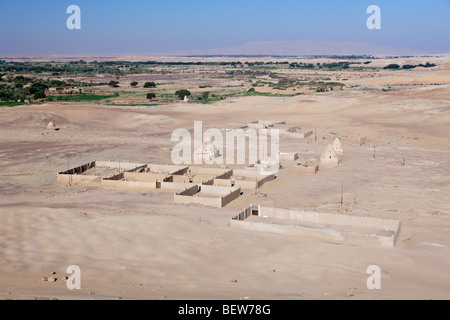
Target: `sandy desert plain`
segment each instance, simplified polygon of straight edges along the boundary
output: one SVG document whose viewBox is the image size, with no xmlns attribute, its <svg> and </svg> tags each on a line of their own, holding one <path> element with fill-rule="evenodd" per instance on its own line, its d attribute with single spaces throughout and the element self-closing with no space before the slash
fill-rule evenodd
<svg viewBox="0 0 450 320">
<path fill-rule="evenodd" d="M 368 299 L 450 299 L 450 55 L 442 56 L 374 59 L 367 69 L 350 68 L 342 70 L 308 70 L 274 66 L 245 68 L 259 73 L 226 73 L 232 66 L 158 66 L 152 73 L 120 74 L 118 89 L 103 85 L 93 88 L 99 92 L 119 93 L 118 97 L 92 102 L 47 102 L 0 108 L 0 299 Z M 316 135 L 306 139 L 280 138 L 280 151 L 299 153 L 299 159 L 319 158 L 322 151 L 336 136 L 342 139 L 345 151 L 337 167 L 320 167 L 316 174 L 295 174 L 291 172 L 292 163 L 283 162 L 276 179 L 253 191 L 245 190 L 240 197 L 221 208 L 173 203 L 173 192 L 107 189 L 98 184 L 67 184 L 56 181 L 58 172 L 96 159 L 171 164 L 171 133 L 178 128 L 192 129 L 195 121 L 202 121 L 205 128 L 236 128 L 257 119 L 283 121 L 315 130 Z M 250 204 L 301 209 L 368 217 L 396 219 L 401 221 L 401 231 L 394 247 L 374 246 L 241 230 L 230 228 L 230 218 Z M 170 61 L 299 61 L 317 63 L 340 61 L 331 59 L 212 57 L 119 57 L 104 60 L 143 61 L 151 60 Z M 296 84 L 280 91 L 267 83 L 279 80 L 269 76 L 267 70 L 285 78 L 308 81 L 330 81 L 344 84 L 324 93 Z M 164 103 L 162 91 L 173 92 L 178 89 L 187 89 L 198 96 L 203 91 L 224 95 L 224 99 L 205 104 L 195 100 Z M 68 265 L 78 265 L 81 270 L 81 290 L 68 290 L 64 279 Z M 381 288 L 371 290 L 366 287 L 368 265 L 378 265 L 381 269 Z M 433 62 L 437 67 L 405 70 L 383 70 L 389 63 L 414 64 Z M 65 78 L 108 82 L 117 77 L 69 75 Z M 245 92 L 252 87 L 266 95 L 233 95 L 233 91 Z M 158 82 L 155 89 L 141 88 L 145 80 Z M 145 93 L 154 90 L 157 97 L 150 104 L 145 98 Z M 56 124 L 58 131 L 46 131 L 50 120 Z M 128 86 L 133 79 L 140 83 L 135 89 Z M 360 145 L 357 137 L 367 137 L 367 143 Z M 58 279 L 54 282 L 40 280 L 51 276 Z M 341 206 L 341 183 L 345 184 Z M 41 61 L 59 60 L 53 57 Z"/>
</svg>

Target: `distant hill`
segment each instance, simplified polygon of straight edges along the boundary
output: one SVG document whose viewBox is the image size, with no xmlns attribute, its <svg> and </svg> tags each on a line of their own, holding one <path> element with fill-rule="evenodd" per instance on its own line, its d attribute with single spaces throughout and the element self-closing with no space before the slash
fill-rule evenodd
<svg viewBox="0 0 450 320">
<path fill-rule="evenodd" d="M 169 55 L 260 55 L 297 56 L 310 55 L 401 55 L 415 55 L 424 54 L 425 52 L 401 48 L 396 48 L 376 45 L 372 43 L 360 42 L 334 41 L 262 41 L 260 42 L 251 42 L 229 47 L 209 49 L 205 50 L 180 50 L 163 53 Z"/>
</svg>

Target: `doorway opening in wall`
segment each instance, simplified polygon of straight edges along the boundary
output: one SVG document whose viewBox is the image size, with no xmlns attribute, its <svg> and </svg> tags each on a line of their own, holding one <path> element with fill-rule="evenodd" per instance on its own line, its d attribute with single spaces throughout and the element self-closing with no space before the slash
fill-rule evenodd
<svg viewBox="0 0 450 320">
<path fill-rule="evenodd" d="M 259 215 L 259 209 L 257 206 L 256 208 L 252 207 L 252 215 L 257 216 Z"/>
<path fill-rule="evenodd" d="M 156 181 L 156 189 L 161 189 L 161 182 L 160 181 Z"/>
</svg>

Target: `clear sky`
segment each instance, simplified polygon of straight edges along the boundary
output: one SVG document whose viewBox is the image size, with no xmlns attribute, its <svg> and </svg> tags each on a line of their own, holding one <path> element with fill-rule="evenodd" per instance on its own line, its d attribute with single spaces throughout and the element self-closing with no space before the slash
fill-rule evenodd
<svg viewBox="0 0 450 320">
<path fill-rule="evenodd" d="M 144 54 L 178 50 L 221 48 L 255 41 L 278 40 L 364 41 L 386 46 L 434 52 L 450 52 L 450 0 L 276 0 L 80 0 L 0 0 L 0 56 L 17 55 L 76 54 Z M 73 4 L 81 7 L 81 30 L 68 30 L 65 21 L 70 15 L 66 13 L 67 7 Z M 381 8 L 381 30 L 369 30 L 366 26 L 366 21 L 369 16 L 366 12 L 367 7 L 374 4 Z"/>
</svg>

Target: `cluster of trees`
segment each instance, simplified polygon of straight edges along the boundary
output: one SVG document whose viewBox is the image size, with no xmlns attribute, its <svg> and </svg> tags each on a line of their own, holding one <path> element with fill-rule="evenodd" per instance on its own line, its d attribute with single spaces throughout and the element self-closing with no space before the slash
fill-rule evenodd
<svg viewBox="0 0 450 320">
<path fill-rule="evenodd" d="M 427 62 L 424 66 L 424 64 L 412 65 L 407 64 L 402 66 L 401 68 L 404 69 L 412 69 L 418 67 L 422 67 L 426 68 L 435 67 L 436 65 L 437 64 Z M 396 64 L 390 64 L 386 66 L 382 69 L 400 69 L 400 65 Z"/>
<path fill-rule="evenodd" d="M 386 66 L 382 69 L 398 69 L 401 67 L 397 64 L 390 64 Z"/>
<path fill-rule="evenodd" d="M 244 65 L 251 66 L 261 65 L 282 64 L 288 64 L 288 62 L 287 61 L 281 62 L 265 62 L 261 61 L 251 62 L 247 62 L 247 61 L 243 63 L 240 61 L 233 61 L 227 62 L 229 61 L 214 62 L 208 61 L 210 62 L 204 62 L 200 61 L 194 62 L 168 62 L 152 61 L 148 61 L 146 62 L 139 62 L 137 63 L 148 65 L 173 65 L 178 66 L 176 65 L 187 66 L 193 65 L 200 66 L 204 65 L 207 66 L 239 66 L 237 65 L 244 66 Z"/>
<path fill-rule="evenodd" d="M 292 62 L 294 63 L 289 64 L 289 68 L 293 68 L 308 69 L 314 69 L 316 66 L 314 64 L 310 63 L 296 62 Z"/>
<path fill-rule="evenodd" d="M 191 96 L 191 92 L 189 90 L 185 89 L 180 89 L 182 90 L 177 90 L 175 93 L 175 95 L 179 97 L 180 100 L 184 99 L 185 96 Z"/>
<path fill-rule="evenodd" d="M 246 62 L 244 63 L 248 65 L 246 66 L 255 66 L 266 65 L 267 63 L 260 61 L 256 61 L 254 62 Z"/>
<path fill-rule="evenodd" d="M 324 64 L 318 63 L 315 65 L 312 63 L 294 62 L 290 64 L 289 65 L 290 68 L 309 69 L 315 69 L 316 67 L 320 69 L 325 68 L 331 69 L 334 68 L 340 68 L 347 69 L 351 63 L 349 62 L 341 62 L 323 63 Z"/>
<path fill-rule="evenodd" d="M 46 90 L 53 87 L 84 86 L 90 86 L 94 84 L 74 81 L 70 79 L 65 81 L 53 79 L 47 80 L 26 77 L 21 75 L 15 76 L 0 73 L 0 101 L 19 101 L 24 102 L 28 100 L 46 98 Z M 186 89 L 180 89 L 175 92 L 175 95 L 180 99 L 184 99 L 185 96 L 191 96 L 191 92 Z M 119 81 L 112 80 L 108 83 L 102 83 L 103 86 L 107 84 L 112 87 L 119 87 Z M 144 85 L 145 88 L 155 88 L 156 84 L 153 82 L 146 82 Z M 150 100 L 156 98 L 156 94 L 152 92 L 146 94 L 146 98 Z M 206 100 L 209 98 L 209 92 L 203 92 L 199 98 Z M 134 81 L 130 85 L 134 87 L 138 85 L 138 82 Z"/>
<path fill-rule="evenodd" d="M 307 55 L 308 58 L 318 59 L 318 58 L 337 59 L 343 59 L 348 60 L 353 59 L 376 59 L 376 57 L 367 55 Z"/>
<path fill-rule="evenodd" d="M 16 76 L 10 75 L 0 74 L 0 101 L 20 101 L 24 102 L 26 100 L 46 98 L 46 94 L 45 93 L 48 88 L 63 87 L 71 87 L 76 86 L 80 87 L 85 86 L 91 86 L 94 84 L 76 81 L 71 79 L 67 80 L 60 80 L 52 79 L 46 80 L 35 78 L 31 78 L 20 75 Z"/>
<path fill-rule="evenodd" d="M 9 85 L 1 83 L 0 84 L 0 101 L 25 101 L 30 95 L 29 91 L 27 92 L 21 88 L 17 88 L 13 85 Z"/>
<path fill-rule="evenodd" d="M 286 78 L 282 77 L 284 78 L 280 78 L 276 84 L 270 83 L 269 82 L 269 86 L 271 86 L 275 89 L 281 90 L 285 90 L 290 87 L 294 87 L 298 85 L 302 86 L 301 82 L 298 81 L 293 79 Z"/>
<path fill-rule="evenodd" d="M 204 62 L 200 61 L 194 62 L 171 62 L 151 61 L 148 61 L 144 62 L 137 62 L 135 63 L 146 65 L 153 65 L 172 66 L 172 65 L 179 66 L 186 66 L 195 65 L 199 66 L 201 65 L 212 66 L 223 65 L 221 66 L 234 64 L 237 62 Z"/>
<path fill-rule="evenodd" d="M 208 91 L 202 92 L 200 96 L 196 99 L 201 103 L 208 103 L 209 100 L 212 101 L 224 100 L 225 98 L 226 97 L 215 95 L 217 94 L 210 94 L 209 90 Z"/>
<path fill-rule="evenodd" d="M 115 87 L 113 88 L 118 87 L 119 87 L 119 82 L 117 81 L 112 80 L 107 84 L 111 87 Z"/>
<path fill-rule="evenodd" d="M 175 92 L 175 94 L 180 100 L 184 99 L 185 96 L 191 96 L 191 92 L 189 90 L 185 89 L 180 89 Z M 156 94 L 152 92 L 146 94 L 146 98 L 150 100 L 156 98 Z M 208 99 L 209 95 L 209 92 L 203 92 L 201 96 L 201 99 Z"/>
<path fill-rule="evenodd" d="M 437 64 L 427 62 L 425 65 L 421 64 L 418 64 L 417 67 L 422 67 L 426 68 L 435 67 L 436 65 Z M 405 67 L 404 65 L 403 68 Z"/>
<path fill-rule="evenodd" d="M 251 76 L 249 77 L 256 76 L 263 76 L 268 74 L 270 73 L 265 70 L 245 70 L 240 69 L 236 70 L 228 70 L 227 69 L 226 74 L 231 76 L 242 75 Z"/>
<path fill-rule="evenodd" d="M 5 72 L 19 74 L 50 74 L 53 76 L 57 76 L 71 74 L 109 74 L 119 76 L 124 75 L 127 73 L 136 73 L 136 70 L 144 63 L 138 62 L 112 61 L 96 62 L 98 61 L 88 62 L 79 59 L 79 61 L 61 62 L 57 62 L 53 61 L 49 62 L 8 62 L 2 61 L 0 64 L 0 73 Z"/>
<path fill-rule="evenodd" d="M 64 73 L 69 74 L 92 73 L 99 71 L 94 66 L 82 64 L 74 64 L 73 62 L 67 63 L 63 63 L 23 62 L 8 62 L 0 64 L 0 72 L 7 72 L 19 74 L 21 73 L 32 74 L 37 74 L 48 73 L 57 76 Z"/>
<path fill-rule="evenodd" d="M 190 62 L 173 62 L 151 61 L 144 62 L 131 62 L 133 63 L 128 62 L 128 64 L 142 65 L 146 65 L 175 66 L 189 66 L 193 65 L 198 66 L 232 66 L 234 67 L 239 66 L 243 67 L 245 65 L 249 66 L 270 65 L 278 65 L 289 64 L 289 61 L 278 61 L 274 62 L 270 61 L 265 62 L 263 61 L 248 62 L 248 61 L 243 62 L 239 61 L 224 61 L 214 62 L 210 61 L 208 62 L 204 61 Z M 124 64 L 123 60 L 120 64 Z M 113 63 L 119 63 L 118 61 Z"/>
<path fill-rule="evenodd" d="M 324 68 L 340 68 L 347 69 L 349 67 L 350 63 L 348 62 L 333 62 L 331 63 L 323 63 L 322 66 Z M 320 68 L 320 63 L 319 66 Z"/>
<path fill-rule="evenodd" d="M 156 86 L 155 82 L 145 82 L 144 86 L 142 87 L 147 88 L 156 88 Z M 119 87 L 119 81 L 112 80 L 107 84 L 111 87 Z M 134 88 L 135 87 L 139 84 L 138 83 L 137 81 L 134 81 L 130 83 L 130 86 Z"/>
<path fill-rule="evenodd" d="M 402 69 L 413 69 L 417 67 L 417 65 L 412 65 L 406 64 L 408 65 L 404 65 L 403 64 Z"/>
<path fill-rule="evenodd" d="M 104 85 L 107 83 L 90 83 L 81 81 L 77 81 L 72 79 L 63 80 L 53 79 L 49 79 L 45 80 L 41 78 L 31 77 L 26 77 L 21 75 L 15 76 L 11 74 L 0 73 L 0 82 L 6 82 L 15 84 L 16 86 L 20 86 L 30 85 L 37 82 L 43 83 L 50 87 L 62 87 L 73 86 L 84 87 L 93 86 Z"/>
<path fill-rule="evenodd" d="M 210 91 L 209 93 L 209 91 L 205 91 L 207 92 L 203 92 L 201 95 L 201 98 L 205 100 L 209 98 Z"/>
<path fill-rule="evenodd" d="M 144 88 L 156 88 L 156 84 L 153 82 L 147 82 L 144 84 Z"/>
<path fill-rule="evenodd" d="M 46 84 L 41 82 L 37 82 L 27 87 L 20 86 L 9 84 L 0 84 L 0 101 L 19 101 L 23 102 L 32 98 L 36 100 L 37 99 L 46 98 L 45 91 L 49 86 Z"/>
<path fill-rule="evenodd" d="M 49 87 L 49 84 L 42 82 L 37 82 L 33 83 L 33 79 L 22 76 L 13 77 L 12 75 L 0 75 L 0 81 L 9 83 L 0 83 L 0 101 L 24 101 L 34 95 L 35 99 L 39 99 L 45 97 L 45 89 Z M 28 83 L 32 83 L 28 87 L 24 88 Z"/>
</svg>

